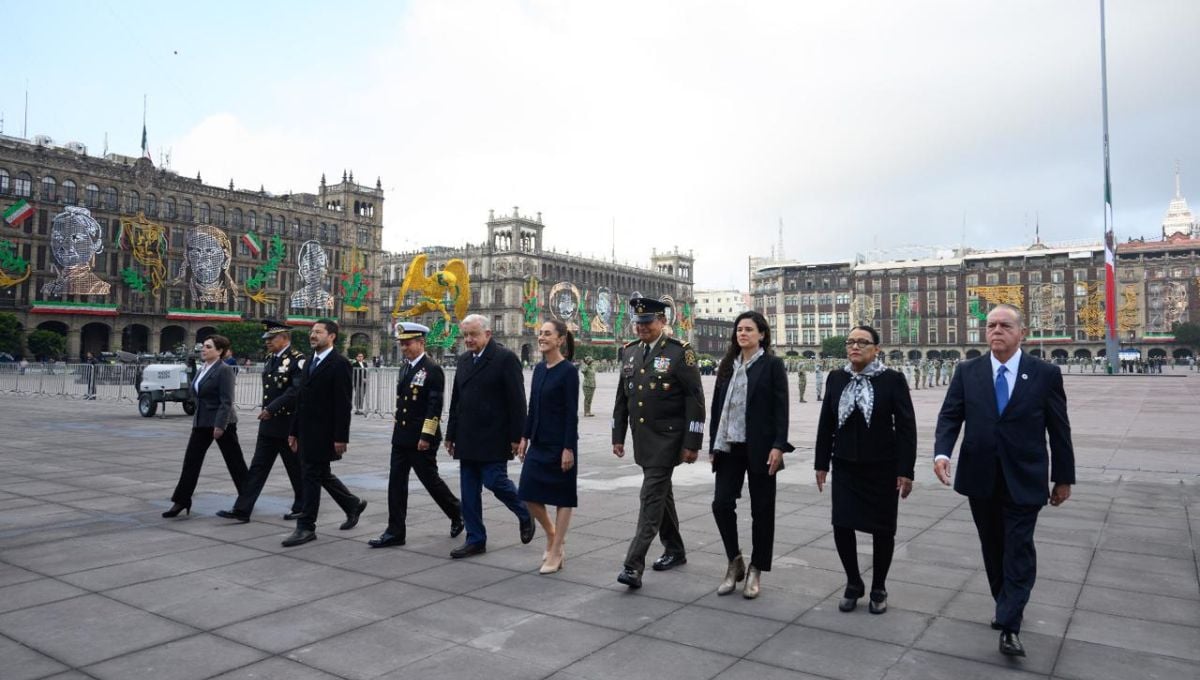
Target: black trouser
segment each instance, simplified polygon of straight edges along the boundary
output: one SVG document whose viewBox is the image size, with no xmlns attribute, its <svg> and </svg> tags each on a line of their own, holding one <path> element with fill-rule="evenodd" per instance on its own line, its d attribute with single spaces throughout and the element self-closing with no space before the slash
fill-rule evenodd
<svg viewBox="0 0 1200 680">
<path fill-rule="evenodd" d="M 260 432 L 257 437 L 255 451 L 248 472 L 247 480 L 233 507 L 233 513 L 249 516 L 268 478 L 276 458 L 281 458 L 290 481 L 293 492 L 291 511 L 295 513 L 301 511 L 302 493 L 302 484 L 301 467 L 298 454 L 290 450 L 286 436 L 282 437 L 264 435 Z"/>
<path fill-rule="evenodd" d="M 969 498 L 969 503 L 980 540 L 990 591 L 996 603 L 995 619 L 1005 631 L 1019 632 L 1024 608 L 1028 601 L 1036 579 L 1036 552 L 1034 542 L 1034 531 L 1038 514 L 1043 506 L 1037 505 L 1020 505 L 1013 502 L 1005 484 L 1002 469 L 997 465 L 996 475 L 997 479 L 996 490 L 991 498 Z"/>
<path fill-rule="evenodd" d="M 433 499 L 452 522 L 458 521 L 462 518 L 461 504 L 448 487 L 438 473 L 435 448 L 425 451 L 418 450 L 414 447 L 392 445 L 388 491 L 388 511 L 389 515 L 387 532 L 401 538 L 405 538 L 409 473 L 410 469 L 415 472 L 417 477 Z"/>
<path fill-rule="evenodd" d="M 315 530 L 320 504 L 322 487 L 326 490 L 343 511 L 349 514 L 356 511 L 360 504 L 360 499 L 352 494 L 338 478 L 331 472 L 331 461 L 323 456 L 319 459 L 311 455 L 306 457 L 301 455 L 302 471 L 302 515 L 297 521 L 297 529 Z"/>
<path fill-rule="evenodd" d="M 190 507 L 206 453 L 214 440 L 212 427 L 194 427 L 191 432 L 185 453 L 181 476 L 172 497 L 173 502 Z M 226 428 L 222 437 L 216 441 L 239 495 L 246 483 L 247 479 L 247 470 L 242 451 L 237 438 L 236 423 L 229 423 Z"/>
<path fill-rule="evenodd" d="M 834 526 L 833 530 L 836 548 L 846 574 L 848 583 L 847 596 L 851 596 L 851 591 L 859 596 L 864 595 L 864 586 L 858 564 L 856 535 L 854 529 L 848 527 Z M 886 591 L 886 580 L 893 556 L 895 541 L 894 533 L 873 533 L 872 583 L 871 591 Z"/>
<path fill-rule="evenodd" d="M 724 545 L 727 557 L 731 561 L 741 554 L 737 528 L 736 504 L 741 495 L 744 479 L 748 477 L 752 522 L 752 552 L 750 564 L 763 571 L 770 571 L 773 553 L 773 542 L 775 521 L 776 476 L 749 471 L 747 450 L 744 444 L 732 444 L 730 453 L 717 452 L 718 461 L 715 472 L 715 487 L 712 511 Z"/>
<path fill-rule="evenodd" d="M 644 570 L 646 554 L 655 536 L 659 535 L 667 554 L 683 556 L 685 552 L 673 499 L 672 482 L 673 467 L 647 467 L 642 469 L 644 477 L 640 495 L 640 508 L 636 534 L 628 550 L 624 566 L 639 573 Z"/>
</svg>

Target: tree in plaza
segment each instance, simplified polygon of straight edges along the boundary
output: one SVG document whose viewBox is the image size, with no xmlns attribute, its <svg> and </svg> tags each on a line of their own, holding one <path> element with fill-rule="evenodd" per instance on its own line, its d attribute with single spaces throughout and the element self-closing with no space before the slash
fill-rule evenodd
<svg viewBox="0 0 1200 680">
<path fill-rule="evenodd" d="M 1177 344 L 1193 349 L 1193 350 L 1200 349 L 1200 323 L 1192 322 L 1176 322 L 1172 330 Z"/>
<path fill-rule="evenodd" d="M 581 361 L 586 357 L 591 357 L 595 360 L 605 360 L 612 361 L 616 360 L 617 354 L 617 346 L 613 345 L 595 345 L 587 343 L 580 343 L 575 345 L 575 351 L 574 360 Z"/>
<path fill-rule="evenodd" d="M 250 358 L 254 361 L 260 360 L 266 351 L 262 335 L 264 329 L 262 323 L 252 322 L 229 322 L 216 325 L 216 333 L 227 337 L 230 341 L 233 354 L 240 359 Z"/>
<path fill-rule="evenodd" d="M 847 358 L 845 343 L 847 336 L 843 335 L 838 335 L 823 339 L 821 345 L 821 355 L 826 358 Z"/>
<path fill-rule="evenodd" d="M 305 327 L 303 328 L 294 328 L 291 332 L 291 345 L 299 351 L 307 354 L 311 348 L 309 339 L 310 333 L 310 328 Z"/>
<path fill-rule="evenodd" d="M 23 356 L 23 348 L 21 327 L 17 318 L 13 313 L 0 313 L 0 352 L 8 353 L 14 356 Z"/>
<path fill-rule="evenodd" d="M 66 337 L 53 331 L 47 330 L 34 330 L 28 334 L 26 342 L 30 352 L 35 357 L 46 360 L 56 360 L 66 354 Z"/>
<path fill-rule="evenodd" d="M 369 346 L 363 345 L 350 345 L 346 354 L 347 358 L 353 361 L 359 353 L 364 355 L 365 359 L 369 360 L 372 359 Z"/>
</svg>

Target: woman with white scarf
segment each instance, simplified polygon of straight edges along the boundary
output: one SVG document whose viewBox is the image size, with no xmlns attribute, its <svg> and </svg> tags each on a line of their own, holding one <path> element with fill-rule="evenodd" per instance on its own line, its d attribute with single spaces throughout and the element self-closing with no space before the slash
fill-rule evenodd
<svg viewBox="0 0 1200 680">
<path fill-rule="evenodd" d="M 771 569 L 775 518 L 776 472 L 783 467 L 783 453 L 795 450 L 787 441 L 789 399 L 786 367 L 781 359 L 770 353 L 770 330 L 765 318 L 757 312 L 749 311 L 737 316 L 730 346 L 719 366 L 711 410 L 710 429 L 710 458 L 716 478 L 712 509 L 729 561 L 727 572 L 717 590 L 718 595 L 729 595 L 744 577 L 743 597 L 751 600 L 759 595 L 761 573 Z M 738 543 L 736 503 L 748 477 L 752 522 L 752 556 L 747 566 Z"/>
<path fill-rule="evenodd" d="M 871 326 L 857 326 L 849 333 L 846 343 L 849 362 L 843 369 L 830 372 L 818 425 L 814 464 L 818 489 L 822 492 L 833 461 L 832 521 L 835 544 L 849 582 L 838 607 L 843 613 L 852 611 L 866 591 L 858 565 L 855 530 L 873 535 L 873 563 L 869 610 L 873 614 L 883 614 L 887 608 L 886 578 L 893 556 L 899 500 L 911 493 L 916 453 L 916 425 L 908 384 L 903 375 L 878 363 L 880 334 Z"/>
</svg>

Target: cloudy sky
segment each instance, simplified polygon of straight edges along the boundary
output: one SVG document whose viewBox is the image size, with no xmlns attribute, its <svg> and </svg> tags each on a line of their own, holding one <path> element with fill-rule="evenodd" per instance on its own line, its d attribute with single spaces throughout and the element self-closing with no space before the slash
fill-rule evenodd
<svg viewBox="0 0 1200 680">
<path fill-rule="evenodd" d="M 149 138 L 155 159 L 169 151 L 172 170 L 210 182 L 271 191 L 315 191 L 322 172 L 332 180 L 351 168 L 360 183 L 384 182 L 385 248 L 483 241 L 487 210 L 543 212 L 548 247 L 646 265 L 651 248 L 693 249 L 699 286 L 745 288 L 747 256 L 770 254 L 782 219 L 787 258 L 822 261 L 916 245 L 1003 247 L 1029 242 L 1039 222 L 1043 241 L 1098 239 L 1103 230 L 1098 1 L 1088 0 L 762 2 L 501 0 L 405 2 L 210 2 L 191 4 L 114 0 L 62 1 L 37 7 L 9 36 L 0 87 L 3 134 L 22 135 L 25 89 L 29 91 L 27 134 L 85 142 L 92 151 L 139 152 L 143 95 L 149 99 Z M 1174 164 L 1183 164 L 1183 190 L 1200 212 L 1200 3 L 1193 0 L 1108 0 L 1108 52 L 1114 198 L 1118 238 L 1155 235 L 1174 189 Z"/>
</svg>

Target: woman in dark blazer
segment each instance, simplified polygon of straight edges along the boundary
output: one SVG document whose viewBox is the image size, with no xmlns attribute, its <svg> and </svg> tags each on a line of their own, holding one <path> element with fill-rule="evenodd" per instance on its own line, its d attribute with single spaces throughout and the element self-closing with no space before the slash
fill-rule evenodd
<svg viewBox="0 0 1200 680">
<path fill-rule="evenodd" d="M 215 439 L 238 492 L 243 488 L 247 477 L 247 467 L 237 437 L 234 403 L 236 367 L 229 366 L 221 359 L 230 349 L 230 341 L 222 335 L 211 335 L 202 343 L 201 358 L 203 362 L 191 384 L 196 406 L 192 431 L 186 449 L 181 476 L 172 498 L 173 504 L 170 510 L 163 513 L 164 518 L 173 518 L 184 510 L 190 515 L 192 498 L 206 453 Z"/>
<path fill-rule="evenodd" d="M 856 529 L 873 535 L 873 565 L 869 612 L 882 615 L 887 609 L 886 579 L 893 555 L 899 499 L 911 493 L 916 451 L 916 425 L 908 385 L 903 375 L 878 363 L 879 333 L 871 326 L 858 326 L 851 330 L 846 342 L 849 364 L 829 374 L 818 425 L 814 464 L 818 489 L 822 492 L 833 461 L 832 520 L 835 544 L 849 582 L 838 608 L 845 613 L 853 610 L 866 591 L 857 562 Z"/>
<path fill-rule="evenodd" d="M 712 509 L 729 561 L 726 574 L 717 590 L 717 595 L 728 595 L 744 577 L 743 597 L 753 599 L 760 593 L 761 572 L 770 571 L 773 551 L 776 487 L 775 473 L 783 467 L 783 453 L 795 450 L 787 441 L 789 406 L 786 368 L 782 360 L 770 353 L 770 330 L 765 318 L 757 312 L 749 311 L 738 315 L 730 345 L 719 366 L 711 409 L 710 432 L 710 458 L 716 478 Z M 753 552 L 748 566 L 744 562 L 738 540 L 736 506 L 744 481 L 747 477 L 751 502 Z"/>
<path fill-rule="evenodd" d="M 576 454 L 578 450 L 578 409 L 580 382 L 578 369 L 573 363 L 573 336 L 561 320 L 550 320 L 541 325 L 538 336 L 538 345 L 543 359 L 534 369 L 524 432 L 517 452 L 523 463 L 518 494 L 547 535 L 547 547 L 539 573 L 548 574 L 559 571 L 565 564 L 564 543 L 573 509 L 577 504 Z M 547 504 L 557 507 L 554 523 L 550 521 Z"/>
</svg>

